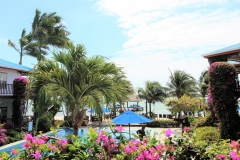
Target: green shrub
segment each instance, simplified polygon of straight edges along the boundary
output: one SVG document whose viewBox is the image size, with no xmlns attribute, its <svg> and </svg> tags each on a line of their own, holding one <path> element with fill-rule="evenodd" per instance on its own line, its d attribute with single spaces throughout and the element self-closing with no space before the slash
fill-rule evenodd
<svg viewBox="0 0 240 160">
<path fill-rule="evenodd" d="M 174 127 L 179 127 L 179 122 L 171 120 L 156 120 L 152 122 L 146 124 L 147 127 L 159 127 L 163 128 Z"/>
<path fill-rule="evenodd" d="M 194 127 L 195 128 L 208 126 L 215 127 L 217 126 L 217 123 L 214 122 L 216 121 L 212 115 L 207 115 L 206 117 L 202 117 L 197 120 L 196 121 Z"/>
<path fill-rule="evenodd" d="M 196 134 L 196 140 L 199 141 L 216 141 L 220 139 L 220 135 L 216 127 L 198 127 L 200 128 L 196 128 L 194 131 L 195 136 Z"/>
<path fill-rule="evenodd" d="M 41 116 L 39 119 L 38 127 L 38 131 L 42 131 L 45 132 L 49 131 L 53 121 L 53 115 L 50 113 L 48 112 L 42 115 Z"/>
<path fill-rule="evenodd" d="M 25 133 L 26 135 L 26 132 L 18 131 L 10 129 L 9 131 L 8 129 L 6 134 L 8 138 L 7 140 L 7 144 L 15 142 L 21 140 L 23 140 L 24 136 Z"/>
</svg>

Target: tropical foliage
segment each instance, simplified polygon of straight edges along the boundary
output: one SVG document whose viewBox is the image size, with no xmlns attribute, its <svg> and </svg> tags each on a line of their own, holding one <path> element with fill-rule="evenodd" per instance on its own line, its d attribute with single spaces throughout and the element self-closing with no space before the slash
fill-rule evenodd
<svg viewBox="0 0 240 160">
<path fill-rule="evenodd" d="M 98 132 L 91 128 L 85 136 L 81 137 L 76 137 L 73 135 L 69 135 L 63 139 L 46 137 L 48 136 L 34 137 L 29 134 L 25 134 L 24 150 L 12 149 L 10 155 L 4 152 L 0 153 L 0 157 L 2 160 L 13 159 L 43 159 L 41 160 L 50 159 L 83 159 L 88 160 L 93 159 L 108 160 L 112 159 L 119 160 L 140 160 L 147 159 L 145 160 L 172 159 L 182 160 L 191 159 L 219 159 L 217 160 L 231 159 L 236 160 L 240 158 L 239 151 L 240 146 L 238 141 L 218 140 L 215 130 L 213 131 L 203 127 L 204 132 L 200 137 L 196 137 L 189 127 L 184 128 L 184 132 L 182 137 L 178 137 L 172 136 L 173 131 L 169 128 L 164 132 L 165 136 L 161 142 L 148 135 L 141 141 L 138 140 L 138 135 L 134 134 L 135 139 L 128 139 L 123 135 L 124 129 L 120 126 L 112 130 L 112 133 L 102 131 Z M 53 130 L 55 134 L 57 130 Z"/>
<path fill-rule="evenodd" d="M 203 98 L 197 97 L 191 97 L 185 94 L 182 97 L 178 98 L 172 97 L 174 98 L 169 98 L 165 100 L 165 106 L 167 106 L 170 112 L 174 114 L 181 112 L 182 112 L 186 115 L 192 115 L 194 116 L 196 112 L 199 112 L 203 110 L 203 108 L 206 108 L 207 104 L 205 103 Z"/>
<path fill-rule="evenodd" d="M 208 92 L 209 79 L 209 75 L 207 70 L 205 70 L 201 73 L 198 84 L 199 88 L 200 94 L 203 98 L 205 98 Z"/>
<path fill-rule="evenodd" d="M 61 48 L 65 47 L 67 43 L 70 40 L 66 37 L 70 34 L 69 33 L 64 25 L 61 21 L 61 17 L 57 15 L 56 16 L 56 12 L 50 13 L 45 13 L 41 14 L 41 12 L 37 9 L 36 8 L 35 15 L 32 25 L 32 29 L 31 33 L 32 37 L 32 45 L 37 46 L 34 51 L 31 56 L 36 57 L 38 61 L 40 61 L 44 59 L 44 55 L 46 55 L 48 50 L 50 46 Z"/>
<path fill-rule="evenodd" d="M 151 82 L 150 81 L 146 81 L 145 85 L 145 89 L 141 88 L 138 89 L 138 94 L 139 98 L 144 99 L 149 103 L 150 115 L 150 117 L 152 117 L 151 104 L 155 104 L 157 102 L 164 102 L 164 98 L 165 99 L 167 95 L 165 90 L 166 90 L 165 88 L 160 85 L 161 84 L 155 81 Z M 146 111 L 147 112 L 147 108 Z M 147 115 L 147 113 L 145 114 Z"/>
<path fill-rule="evenodd" d="M 191 75 L 183 71 L 179 70 L 176 70 L 172 73 L 170 70 L 171 75 L 170 73 L 169 82 L 167 84 L 167 88 L 168 86 L 170 96 L 174 97 L 175 95 L 178 98 L 182 97 L 185 94 L 193 96 L 197 95 L 196 81 L 195 80 Z"/>
<path fill-rule="evenodd" d="M 76 120 L 79 110 L 84 114 L 87 108 L 91 108 L 95 109 L 98 114 L 103 112 L 101 108 L 104 102 L 116 101 L 116 95 L 119 94 L 118 96 L 123 97 L 125 93 L 129 92 L 131 88 L 130 82 L 126 81 L 125 76 L 118 77 L 118 82 L 126 82 L 121 85 L 116 85 L 116 77 L 124 73 L 115 64 L 106 62 L 104 57 L 100 56 L 96 56 L 87 58 L 85 49 L 83 45 L 79 45 L 75 46 L 69 42 L 67 50 L 65 50 L 53 53 L 54 57 L 54 60 L 47 60 L 37 64 L 29 76 L 31 84 L 30 89 L 31 93 L 38 93 L 42 87 L 46 87 L 51 93 L 55 93 L 63 102 L 66 96 L 68 100 L 64 102 L 73 104 L 70 109 L 73 114 L 72 116 L 74 123 L 75 134 L 77 134 L 77 130 L 79 126 L 82 122 L 77 123 Z M 85 114 L 80 117 L 84 118 Z"/>
<path fill-rule="evenodd" d="M 32 30 L 30 33 L 26 34 L 26 30 L 24 29 L 22 30 L 21 37 L 19 40 L 19 47 L 13 42 L 10 40 L 8 40 L 8 45 L 14 48 L 20 55 L 20 59 L 19 64 L 22 65 L 22 57 L 25 55 L 31 56 L 35 58 L 39 61 L 44 60 L 46 55 L 48 54 L 48 50 L 50 49 L 50 46 L 54 47 L 63 48 L 67 45 L 66 44 L 69 40 L 67 36 L 70 34 L 66 29 L 66 28 L 62 22 L 60 16 L 56 15 L 56 13 L 45 13 L 41 14 L 41 12 L 37 9 L 36 8 L 35 15 L 32 25 Z"/>
<path fill-rule="evenodd" d="M 8 40 L 8 45 L 12 47 L 19 53 L 20 57 L 19 64 L 22 65 L 22 58 L 24 55 L 33 54 L 29 52 L 35 50 L 32 47 L 34 46 L 30 45 L 31 39 L 31 34 L 27 34 L 26 36 L 26 31 L 27 30 L 23 29 L 21 34 L 21 38 L 19 40 L 19 46 L 20 48 L 17 47 L 15 43 L 10 40 Z"/>
</svg>

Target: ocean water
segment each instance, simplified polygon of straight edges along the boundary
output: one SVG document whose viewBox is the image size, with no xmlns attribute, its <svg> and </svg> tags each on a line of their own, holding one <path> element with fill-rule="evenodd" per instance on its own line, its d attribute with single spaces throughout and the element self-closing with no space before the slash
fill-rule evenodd
<svg viewBox="0 0 240 160">
<path fill-rule="evenodd" d="M 171 113 L 166 106 L 162 103 L 154 103 L 156 104 L 151 104 L 151 108 L 152 112 L 154 112 L 156 114 L 171 114 Z M 137 113 L 145 113 L 146 103 L 144 102 L 138 102 L 138 107 L 139 106 L 143 107 L 143 111 Z M 136 102 L 128 102 L 128 106 L 135 104 L 137 104 Z M 148 111 L 149 113 L 149 103 L 147 109 Z M 124 105 L 126 108 L 127 104 L 127 103 L 125 103 Z"/>
<path fill-rule="evenodd" d="M 154 112 L 156 114 L 171 114 L 171 113 L 163 103 L 154 103 L 156 104 L 151 104 L 151 108 L 152 112 Z M 145 102 L 141 101 L 143 102 L 138 102 L 138 107 L 139 106 L 143 107 L 143 111 L 136 112 L 139 113 L 143 113 L 147 112 L 145 110 L 146 106 Z M 64 109 L 63 110 L 61 109 L 62 111 L 57 113 L 56 116 L 57 117 L 60 119 L 64 118 L 63 117 L 66 113 Z M 31 110 L 33 109 L 29 108 L 26 114 L 27 115 L 33 115 L 32 111 Z M 135 104 L 136 105 L 137 103 L 135 102 L 128 102 L 128 106 Z M 90 112 L 86 112 L 86 115 L 89 116 L 90 116 L 91 113 Z M 126 108 L 127 107 L 127 103 L 124 103 L 124 107 Z M 148 113 L 149 111 L 149 103 L 148 105 Z M 107 106 L 102 106 L 105 107 Z"/>
</svg>

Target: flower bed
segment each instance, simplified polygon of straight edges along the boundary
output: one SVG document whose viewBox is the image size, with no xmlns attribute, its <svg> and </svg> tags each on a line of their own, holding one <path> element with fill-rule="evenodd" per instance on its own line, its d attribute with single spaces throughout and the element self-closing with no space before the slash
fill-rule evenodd
<svg viewBox="0 0 240 160">
<path fill-rule="evenodd" d="M 65 139 L 52 138 L 44 136 L 40 137 L 33 137 L 29 134 L 25 135 L 24 151 L 17 149 L 12 149 L 10 155 L 6 153 L 0 153 L 0 160 L 15 159 L 39 159 L 43 160 L 52 159 L 79 159 L 90 160 L 94 159 L 107 160 L 151 160 L 166 159 L 170 160 L 175 159 L 218 159 L 222 160 L 231 158 L 234 160 L 240 159 L 239 150 L 240 146 L 238 142 L 234 141 L 225 140 L 206 142 L 208 141 L 200 141 L 196 142 L 194 139 L 194 135 L 189 128 L 184 129 L 184 133 L 182 137 L 178 137 L 172 136 L 172 132 L 170 128 L 166 129 L 165 133 L 165 137 L 161 143 L 154 138 L 148 135 L 141 141 L 138 140 L 138 136 L 134 135 L 135 139 L 128 139 L 122 136 L 123 130 L 122 126 L 120 126 L 115 129 L 112 129 L 112 134 L 118 134 L 117 139 L 113 138 L 110 134 L 102 131 L 98 132 L 91 128 L 87 134 L 80 138 L 73 135 L 68 135 Z"/>
<path fill-rule="evenodd" d="M 145 126 L 150 127 L 157 128 L 155 127 L 160 128 L 170 128 L 168 127 L 172 128 L 179 127 L 179 122 L 171 120 L 157 120 L 150 123 L 145 124 L 147 125 Z"/>
</svg>

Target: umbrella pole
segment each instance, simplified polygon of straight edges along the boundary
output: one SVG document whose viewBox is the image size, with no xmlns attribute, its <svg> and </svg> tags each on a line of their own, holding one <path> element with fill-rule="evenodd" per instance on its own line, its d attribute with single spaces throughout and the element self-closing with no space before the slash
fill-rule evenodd
<svg viewBox="0 0 240 160">
<path fill-rule="evenodd" d="M 129 140 L 131 138 L 130 133 L 130 123 L 128 124 L 129 126 Z"/>
</svg>

